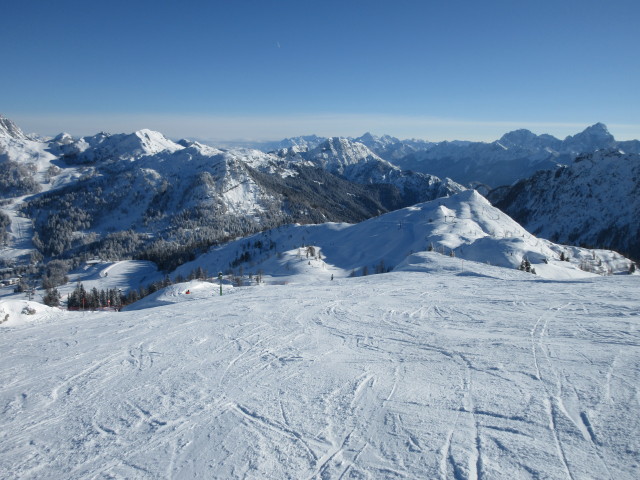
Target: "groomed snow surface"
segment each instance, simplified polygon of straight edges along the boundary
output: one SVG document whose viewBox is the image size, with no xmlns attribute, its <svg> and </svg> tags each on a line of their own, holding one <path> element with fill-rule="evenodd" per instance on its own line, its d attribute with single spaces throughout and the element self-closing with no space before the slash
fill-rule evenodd
<svg viewBox="0 0 640 480">
<path fill-rule="evenodd" d="M 392 273 L 354 278 L 317 278 L 316 282 L 236 288 L 226 286 L 222 297 L 216 284 L 176 284 L 144 309 L 119 312 L 65 312 L 40 306 L 27 323 L 6 323 L 0 331 L 0 478 L 86 478 L 209 478 L 309 479 L 313 478 L 516 479 L 635 479 L 640 477 L 640 321 L 637 276 L 593 277 L 568 281 L 545 280 L 527 273 L 465 261 L 433 253 L 417 253 Z"/>
</svg>

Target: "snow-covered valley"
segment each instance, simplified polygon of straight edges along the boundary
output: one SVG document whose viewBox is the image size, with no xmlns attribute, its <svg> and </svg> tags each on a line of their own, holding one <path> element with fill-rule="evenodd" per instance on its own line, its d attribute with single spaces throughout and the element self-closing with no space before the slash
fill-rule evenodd
<svg viewBox="0 0 640 480">
<path fill-rule="evenodd" d="M 214 284 L 193 282 L 168 289 L 174 302 L 149 302 L 144 309 L 119 312 L 66 312 L 41 306 L 23 323 L 8 321 L 1 330 L 0 477 L 5 478 L 429 478 L 476 479 L 506 478 L 635 479 L 640 474 L 640 314 L 636 276 L 609 276 L 567 281 L 544 280 L 523 272 L 466 261 L 461 271 L 460 259 L 427 252 L 415 254 L 392 273 L 354 278 L 318 278 L 307 283 L 240 288 L 226 286 L 222 297 Z"/>
</svg>

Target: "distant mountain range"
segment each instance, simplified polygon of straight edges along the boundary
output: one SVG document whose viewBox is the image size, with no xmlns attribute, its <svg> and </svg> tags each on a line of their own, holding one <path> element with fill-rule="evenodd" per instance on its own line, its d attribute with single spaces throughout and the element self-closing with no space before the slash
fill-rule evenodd
<svg viewBox="0 0 640 480">
<path fill-rule="evenodd" d="M 488 197 L 537 234 L 570 243 L 613 248 L 636 254 L 634 220 L 639 212 L 635 202 L 625 202 L 626 195 L 637 195 L 638 175 L 626 167 L 640 157 L 639 141 L 617 142 L 602 123 L 564 140 L 523 130 L 512 131 L 493 143 L 455 141 L 437 143 L 366 134 L 356 139 L 311 136 L 288 139 L 260 148 L 219 148 L 187 140 L 173 141 L 158 132 L 142 130 L 129 134 L 100 133 L 79 139 L 64 133 L 48 140 L 27 136 L 12 121 L 0 116 L 0 226 L 4 225 L 1 240 L 8 246 L 0 254 L 4 262 L 35 254 L 35 259 L 102 257 L 106 259 L 139 258 L 154 260 L 161 268 L 171 269 L 216 244 L 290 223 L 357 222 L 407 206 L 463 192 L 466 184 L 486 193 L 493 187 L 525 179 L 542 168 L 553 172 L 554 183 L 566 193 L 553 195 L 540 187 L 517 187 L 532 194 L 524 201 L 516 188 L 497 190 Z M 596 215 L 603 208 L 594 195 L 570 196 L 584 172 L 574 165 L 574 159 L 604 149 L 614 155 L 623 150 L 625 161 L 610 162 L 591 181 L 600 183 L 599 191 L 617 190 L 620 195 L 610 198 L 610 204 L 624 203 L 629 210 L 617 223 L 615 234 L 594 233 L 612 231 L 611 222 Z M 592 212 L 589 230 L 572 224 L 587 218 L 572 212 Z M 628 178 L 630 189 L 618 189 L 619 178 Z M 523 205 L 551 203 L 546 207 L 524 209 Z M 553 211 L 565 212 L 565 217 L 551 215 Z"/>
<path fill-rule="evenodd" d="M 431 174 L 442 178 L 447 177 L 467 186 L 485 185 L 490 188 L 511 184 L 540 170 L 555 169 L 558 165 L 571 163 L 576 156 L 582 153 L 590 153 L 598 150 L 615 148 L 628 153 L 640 153 L 640 140 L 616 141 L 603 123 L 596 123 L 577 134 L 561 140 L 547 134 L 537 135 L 526 129 L 516 130 L 505 134 L 500 139 L 490 143 L 482 142 L 456 141 L 431 142 L 413 139 L 402 140 L 388 135 L 378 136 L 367 133 L 350 141 L 363 144 L 380 157 L 405 170 Z M 281 141 L 252 144 L 254 148 L 266 151 L 295 147 L 301 151 L 314 149 L 327 139 L 313 135 L 285 139 Z"/>
</svg>

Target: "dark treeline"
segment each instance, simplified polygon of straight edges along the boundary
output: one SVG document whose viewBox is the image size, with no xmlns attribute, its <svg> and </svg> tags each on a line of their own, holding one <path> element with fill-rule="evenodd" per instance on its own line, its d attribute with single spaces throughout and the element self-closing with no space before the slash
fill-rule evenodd
<svg viewBox="0 0 640 480">
<path fill-rule="evenodd" d="M 186 278 L 180 275 L 176 276 L 173 281 L 167 274 L 162 280 L 150 283 L 146 285 L 142 285 L 137 289 L 132 289 L 124 292 L 119 289 L 115 289 L 99 290 L 95 287 L 89 290 L 85 289 L 82 283 L 78 284 L 72 293 L 68 295 L 67 302 L 67 308 L 72 310 L 77 309 L 94 310 L 106 308 L 110 308 L 118 310 L 124 306 L 131 304 L 147 296 L 175 283 L 180 283 L 192 280 L 206 280 L 208 276 L 207 272 L 202 267 L 198 267 L 192 270 Z M 59 303 L 46 303 L 53 306 Z"/>
<path fill-rule="evenodd" d="M 68 295 L 67 302 L 67 309 L 77 309 L 94 310 L 104 308 L 111 308 L 118 309 L 127 303 L 126 298 L 119 289 L 110 289 L 98 291 L 95 287 L 87 291 L 84 287 L 82 283 L 79 283 L 71 294 Z"/>
</svg>

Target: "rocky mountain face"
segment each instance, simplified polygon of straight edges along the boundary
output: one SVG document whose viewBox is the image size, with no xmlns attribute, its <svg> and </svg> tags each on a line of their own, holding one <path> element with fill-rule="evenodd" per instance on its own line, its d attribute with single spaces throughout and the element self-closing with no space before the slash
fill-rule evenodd
<svg viewBox="0 0 640 480">
<path fill-rule="evenodd" d="M 19 140 L 30 140 L 28 136 L 24 134 L 20 128 L 13 122 L 9 119 L 1 115 L 0 116 L 0 138 Z"/>
<path fill-rule="evenodd" d="M 488 197 L 493 204 L 505 212 L 534 234 L 556 242 L 593 247 L 614 249 L 636 260 L 640 259 L 640 172 L 640 154 L 622 152 L 616 148 L 578 156 L 572 164 L 552 170 L 539 172 L 508 187 L 502 187 L 491 192 Z M 591 135 L 578 139 L 580 143 L 591 140 Z"/>
</svg>

